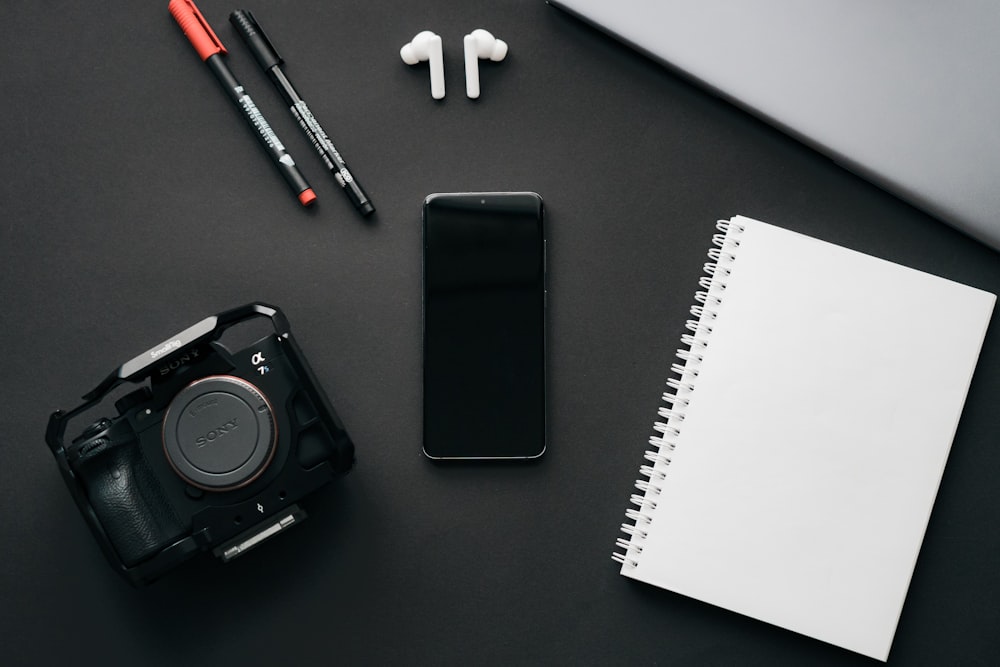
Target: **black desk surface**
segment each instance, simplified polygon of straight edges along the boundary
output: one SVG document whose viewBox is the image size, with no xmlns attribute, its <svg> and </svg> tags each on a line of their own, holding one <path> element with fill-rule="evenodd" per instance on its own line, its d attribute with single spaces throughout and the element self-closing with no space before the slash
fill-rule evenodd
<svg viewBox="0 0 1000 667">
<path fill-rule="evenodd" d="M 166 10 L 167 2 L 41 3 L 16 0 L 4 6 L 1 77 L 4 156 L 0 186 L 0 239 L 3 379 L 0 385 L 0 647 L 6 664 L 110 663 L 129 664 L 525 663 L 530 664 L 864 664 L 867 658 L 620 577 L 610 556 L 716 219 L 741 213 L 996 293 L 1000 291 L 999 255 L 539 0 L 476 2 L 263 2 L 250 6 L 287 61 L 287 70 L 379 208 L 374 221 L 362 222 L 328 176 L 227 21 L 232 2 L 201 0 L 200 7 L 230 50 L 229 62 L 310 179 L 320 201 L 311 211 L 299 206 Z M 68 407 L 120 363 L 206 315 L 256 299 L 281 306 L 359 448 L 354 472 L 312 499 L 308 522 L 226 567 L 205 556 L 146 590 L 133 590 L 108 568 L 63 484 L 42 437 L 49 412 Z M 549 452 L 536 465 L 449 467 L 430 464 L 420 453 L 420 204 L 431 191 L 523 190 L 544 196 L 549 222 Z M 987 664 L 1000 656 L 1000 411 L 1000 340 L 995 324 L 988 334 L 890 654 L 891 664 Z M 507 62 L 482 68 L 482 99 L 465 99 L 461 36 L 483 26 L 511 44 Z M 405 67 L 397 50 L 423 28 L 443 36 L 448 96 L 438 103 L 430 99 L 427 67 Z"/>
</svg>

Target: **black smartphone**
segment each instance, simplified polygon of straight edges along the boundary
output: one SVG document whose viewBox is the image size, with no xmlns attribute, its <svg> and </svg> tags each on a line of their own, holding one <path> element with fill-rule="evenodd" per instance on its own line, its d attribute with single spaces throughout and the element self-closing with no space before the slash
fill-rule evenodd
<svg viewBox="0 0 1000 667">
<path fill-rule="evenodd" d="M 546 447 L 545 404 L 545 239 L 542 198 L 530 192 L 432 194 L 424 200 L 423 213 L 423 451 L 431 459 L 530 459 L 542 456 Z"/>
</svg>

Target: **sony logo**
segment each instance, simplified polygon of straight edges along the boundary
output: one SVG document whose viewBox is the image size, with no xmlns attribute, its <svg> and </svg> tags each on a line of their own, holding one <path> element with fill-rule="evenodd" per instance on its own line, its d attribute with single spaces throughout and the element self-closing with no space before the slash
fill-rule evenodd
<svg viewBox="0 0 1000 667">
<path fill-rule="evenodd" d="M 161 376 L 167 375 L 167 374 L 183 365 L 196 360 L 200 357 L 200 352 L 196 349 L 192 349 L 177 358 L 162 366 L 158 369 Z"/>
<path fill-rule="evenodd" d="M 173 350 L 180 348 L 182 345 L 181 341 L 179 339 L 166 342 L 162 347 L 149 351 L 151 358 L 155 359 Z"/>
<path fill-rule="evenodd" d="M 198 448 L 203 447 L 222 437 L 237 428 L 237 418 L 234 417 L 218 427 L 207 432 L 206 434 L 195 439 L 195 443 Z"/>
</svg>

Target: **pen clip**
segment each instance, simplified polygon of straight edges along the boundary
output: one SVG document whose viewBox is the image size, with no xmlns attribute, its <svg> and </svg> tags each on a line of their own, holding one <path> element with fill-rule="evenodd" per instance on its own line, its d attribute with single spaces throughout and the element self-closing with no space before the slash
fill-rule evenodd
<svg viewBox="0 0 1000 667">
<path fill-rule="evenodd" d="M 283 64 L 283 60 L 249 10 L 237 9 L 230 14 L 230 23 L 234 26 L 249 48 L 263 70 L 267 71 L 276 66 Z"/>
<path fill-rule="evenodd" d="M 192 0 L 170 0 L 167 8 L 203 61 L 218 53 L 227 53 L 226 49 Z"/>
</svg>

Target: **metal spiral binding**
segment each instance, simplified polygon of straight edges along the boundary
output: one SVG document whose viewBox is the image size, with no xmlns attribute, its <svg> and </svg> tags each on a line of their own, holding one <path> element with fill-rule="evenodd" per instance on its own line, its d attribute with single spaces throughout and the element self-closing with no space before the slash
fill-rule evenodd
<svg viewBox="0 0 1000 667">
<path fill-rule="evenodd" d="M 641 466 L 638 473 L 643 477 L 635 481 L 635 488 L 642 493 L 630 495 L 630 503 L 637 508 L 628 508 L 625 513 L 628 522 L 621 524 L 621 531 L 627 536 L 617 538 L 612 559 L 626 568 L 636 568 L 643 549 L 643 543 L 648 535 L 647 528 L 653 521 L 658 498 L 667 479 L 671 458 L 683 425 L 686 410 L 693 394 L 715 321 L 724 302 L 726 282 L 731 274 L 743 227 L 730 221 L 719 220 L 716 225 L 719 233 L 713 235 L 713 246 L 707 254 L 712 261 L 704 265 L 704 276 L 699 279 L 700 290 L 695 295 L 696 304 L 689 309 L 694 319 L 687 320 L 685 327 L 690 333 L 681 335 L 681 342 L 687 349 L 677 349 L 676 357 L 683 363 L 673 363 L 670 371 L 676 375 L 665 382 L 672 391 L 664 392 L 662 399 L 667 406 L 659 408 L 658 415 L 667 421 L 654 421 L 653 430 L 657 433 L 649 438 L 649 442 L 655 449 L 645 451 L 644 458 L 648 463 Z"/>
</svg>

